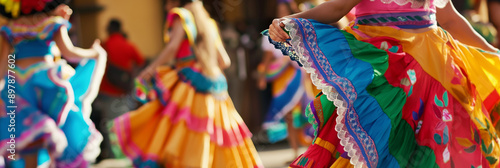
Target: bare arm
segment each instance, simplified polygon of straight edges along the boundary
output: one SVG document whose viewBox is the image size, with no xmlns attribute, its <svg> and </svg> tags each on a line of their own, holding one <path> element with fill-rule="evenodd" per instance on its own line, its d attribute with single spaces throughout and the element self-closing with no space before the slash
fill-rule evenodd
<svg viewBox="0 0 500 168">
<path fill-rule="evenodd" d="M 141 78 L 145 80 L 149 80 L 154 73 L 156 69 L 158 66 L 172 61 L 177 53 L 182 42 L 185 38 L 185 32 L 179 19 L 176 19 L 173 24 L 174 25 L 172 29 L 169 33 L 170 35 L 170 41 L 168 42 L 160 53 L 158 57 L 143 71 L 139 74 L 138 78 Z"/>
<path fill-rule="evenodd" d="M 1 43 L 0 60 L 0 81 L 4 79 L 4 75 L 5 76 L 7 71 L 7 67 L 8 63 L 7 64 L 8 58 L 8 57 L 11 47 L 9 43 L 4 39 L 3 39 Z M 0 87 L 0 88 L 4 86 L 0 86 Z M 1 81 L 0 83 L 1 85 Z"/>
<path fill-rule="evenodd" d="M 217 48 L 217 58 L 218 64 L 220 69 L 226 69 L 230 67 L 231 63 L 230 57 L 229 57 L 222 41 L 222 37 L 220 35 L 219 30 L 217 24 L 214 20 L 211 20 L 212 25 L 213 23 L 214 32 L 215 30 L 214 37 L 216 41 L 215 44 Z"/>
<path fill-rule="evenodd" d="M 299 13 L 285 17 L 286 18 L 298 18 L 313 19 L 317 21 L 325 24 L 329 24 L 334 23 L 340 20 L 344 16 L 349 13 L 351 9 L 357 5 L 362 0 L 331 0 L 323 3 L 312 9 Z M 288 34 L 281 28 L 285 26 L 279 23 L 284 19 L 275 19 L 269 27 L 269 33 L 271 38 L 275 41 L 284 41 L 289 38 Z"/>
<path fill-rule="evenodd" d="M 221 69 L 225 69 L 230 67 L 231 63 L 231 61 L 223 45 L 221 44 L 219 45 L 217 45 L 218 55 L 218 60 L 219 66 Z"/>
<path fill-rule="evenodd" d="M 5 75 L 7 75 L 8 61 L 8 57 L 11 47 L 9 43 L 8 43 L 6 39 L 0 39 L 1 40 L 0 60 L 0 91 L 1 91 L 5 88 L 3 88 L 5 85 Z"/>
<path fill-rule="evenodd" d="M 65 26 L 61 26 L 60 30 L 54 35 L 54 40 L 56 44 L 64 58 L 70 60 L 70 61 L 75 60 L 79 60 L 83 58 L 93 58 L 98 56 L 98 52 L 94 49 L 84 49 L 77 47 L 74 46 L 68 34 L 67 28 Z M 94 45 L 96 45 L 95 42 Z"/>
<path fill-rule="evenodd" d="M 174 57 L 178 52 L 180 46 L 182 42 L 185 38 L 185 32 L 180 21 L 181 20 L 176 19 L 173 24 L 174 25 L 172 29 L 169 33 L 171 38 L 170 39 L 170 40 L 165 46 L 161 52 L 152 65 L 156 67 L 156 66 L 164 64 L 170 62 L 174 59 Z"/>
<path fill-rule="evenodd" d="M 450 0 L 449 3 L 442 9 L 438 8 L 436 14 L 437 12 L 437 20 L 441 27 L 452 34 L 457 40 L 465 44 L 480 48 L 488 51 L 495 52 L 499 50 L 488 44 L 486 40 L 479 35 L 465 19 L 465 18 L 458 13 Z"/>
</svg>

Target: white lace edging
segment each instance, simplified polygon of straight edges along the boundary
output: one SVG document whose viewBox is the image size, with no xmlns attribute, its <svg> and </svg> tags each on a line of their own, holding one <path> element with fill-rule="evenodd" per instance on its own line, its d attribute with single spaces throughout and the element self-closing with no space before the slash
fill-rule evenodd
<svg viewBox="0 0 500 168">
<path fill-rule="evenodd" d="M 284 22 L 285 24 L 285 28 L 289 33 L 291 38 L 291 42 L 292 46 L 296 53 L 299 58 L 298 62 L 299 61 L 303 66 L 306 72 L 310 74 L 313 84 L 319 89 L 327 96 L 328 100 L 332 101 L 337 108 L 337 114 L 335 130 L 338 132 L 338 137 L 340 140 L 340 144 L 344 147 L 344 151 L 348 152 L 348 156 L 351 158 L 350 163 L 356 168 L 366 167 L 363 165 L 367 165 L 365 160 L 360 151 L 359 146 L 355 142 L 353 137 L 348 132 L 345 126 L 345 122 L 344 118 L 347 110 L 347 102 L 342 98 L 334 87 L 327 83 L 317 70 L 313 68 L 314 63 L 308 59 L 309 53 L 305 51 L 305 46 L 302 42 L 302 38 L 298 29 L 298 25 L 290 19 L 286 19 Z"/>
</svg>

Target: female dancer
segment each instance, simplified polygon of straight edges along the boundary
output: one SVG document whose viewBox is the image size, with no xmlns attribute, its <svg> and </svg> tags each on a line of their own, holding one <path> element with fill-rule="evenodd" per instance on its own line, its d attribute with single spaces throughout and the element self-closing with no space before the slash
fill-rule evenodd
<svg viewBox="0 0 500 168">
<path fill-rule="evenodd" d="M 313 100 L 315 95 L 312 84 L 308 75 L 300 67 L 296 62 L 292 62 L 289 58 L 283 56 L 280 50 L 275 49 L 273 45 L 269 43 L 267 37 L 263 37 L 262 48 L 264 51 L 264 57 L 258 69 L 260 76 L 258 85 L 260 89 L 265 89 L 268 81 L 272 83 L 272 90 L 273 98 L 269 109 L 266 115 L 266 119 L 262 127 L 267 131 L 268 138 L 272 144 L 288 137 L 288 141 L 294 152 L 294 159 L 298 156 L 299 141 L 306 145 L 310 144 L 310 137 L 304 129 L 307 123 L 307 119 L 303 114 L 303 110 L 308 103 Z M 278 2 L 278 17 L 283 17 L 295 13 L 298 9 L 294 2 L 289 0 L 282 0 Z"/>
<path fill-rule="evenodd" d="M 111 132 L 115 134 L 122 152 L 133 161 L 134 166 L 139 167 L 256 167 L 263 167 L 250 138 L 251 134 L 236 110 L 227 92 L 227 85 L 221 69 L 228 67 L 230 63 L 229 58 L 223 47 L 216 24 L 210 17 L 200 1 L 182 0 L 166 0 L 166 8 L 169 12 L 166 28 L 166 36 L 167 44 L 157 59 L 142 72 L 138 78 L 140 80 L 137 91 L 138 97 L 146 102 L 143 106 L 136 110 L 116 118 L 111 125 Z M 164 66 L 162 65 L 175 60 L 175 67 Z"/>
<path fill-rule="evenodd" d="M 90 49 L 83 49 L 73 46 L 67 32 L 71 25 L 68 21 L 58 15 L 68 9 L 60 8 L 65 2 L 61 0 L 28 0 L 14 1 L 9 0 L 0 2 L 0 13 L 10 19 L 9 23 L 1 28 L 1 33 L 4 39 L 2 44 L 0 72 L 3 76 L 0 109 L 0 124 L 6 128 L 14 128 L 0 133 L 0 153 L 7 161 L 7 167 L 37 167 L 39 160 L 46 159 L 37 157 L 46 151 L 50 154 L 51 166 L 60 167 L 87 167 L 96 158 L 100 151 L 99 147 L 102 137 L 89 119 L 91 104 L 97 93 L 105 64 L 106 54 L 97 41 Z M 65 60 L 55 59 L 51 49 L 57 46 L 66 60 L 74 62 L 80 62 L 79 66 L 75 69 L 68 65 Z M 13 165 L 8 165 L 12 161 L 22 159 L 24 163 Z"/>
<path fill-rule="evenodd" d="M 305 153 L 292 163 L 290 167 L 470 167 L 497 167 L 500 154 L 499 138 L 495 127 L 500 119 L 498 105 L 500 101 L 500 51 L 489 44 L 472 30 L 471 26 L 456 12 L 451 1 L 443 0 L 330 0 L 309 11 L 274 20 L 269 32 L 274 44 L 292 58 L 302 63 L 307 72 L 311 74 L 314 84 L 322 89 L 323 95 L 319 95 L 308 107 L 310 119 L 317 131 L 317 135 L 312 146 Z M 344 32 L 325 24 L 335 22 L 350 11 L 354 6 L 356 19 Z M 438 21 L 442 28 L 436 27 Z M 290 33 L 285 32 L 282 27 Z"/>
</svg>

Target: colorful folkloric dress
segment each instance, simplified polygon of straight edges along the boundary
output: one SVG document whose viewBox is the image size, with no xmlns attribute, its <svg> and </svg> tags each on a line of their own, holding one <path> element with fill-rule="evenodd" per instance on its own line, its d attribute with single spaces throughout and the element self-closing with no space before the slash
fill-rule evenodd
<svg viewBox="0 0 500 168">
<path fill-rule="evenodd" d="M 174 18 L 180 18 L 188 38 L 182 43 L 176 57 L 176 67 L 159 67 L 151 82 L 137 82 L 137 96 L 146 103 L 138 109 L 116 118 L 110 126 L 113 135 L 124 154 L 132 160 L 135 167 L 247 167 L 263 167 L 251 139 L 251 134 L 236 110 L 227 92 L 226 78 L 221 73 L 215 78 L 204 75 L 196 65 L 197 61 L 192 47 L 196 38 L 197 32 L 191 12 L 183 8 L 175 8 L 169 13 L 168 18 L 167 28 L 171 28 Z"/>
<path fill-rule="evenodd" d="M 440 28 L 434 28 L 422 33 L 410 33 L 400 28 L 409 29 L 427 27 L 436 24 L 436 7 L 444 7 L 447 1 L 432 0 L 423 2 L 407 0 L 363 0 L 355 7 L 356 21 L 343 30 L 311 20 L 297 18 L 285 21 L 285 29 L 289 31 L 292 40 L 285 43 L 272 42 L 293 59 L 299 61 L 310 75 L 314 84 L 322 90 L 323 95 L 318 96 L 307 108 L 307 114 L 316 131 L 316 138 L 306 152 L 294 161 L 289 167 L 426 167 L 499 167 L 500 146 L 496 126 L 499 119 L 498 111 L 500 84 L 500 53 L 491 53 L 461 43 L 453 39 L 449 33 Z"/>
<path fill-rule="evenodd" d="M 273 143 L 285 139 L 288 135 L 287 130 L 287 126 L 284 120 L 285 115 L 291 112 L 293 120 L 293 126 L 296 128 L 305 128 L 307 123 L 307 119 L 303 110 L 310 101 L 314 99 L 314 90 L 309 77 L 300 67 L 296 62 L 292 62 L 289 58 L 283 56 L 280 50 L 275 49 L 273 45 L 269 43 L 267 37 L 262 39 L 262 50 L 272 52 L 275 59 L 273 62 L 268 65 L 266 73 L 266 81 L 271 82 L 272 100 L 268 112 L 266 113 L 265 120 L 263 124 L 263 127 L 267 132 L 268 137 L 271 143 Z M 299 136 L 309 136 L 307 127 L 302 135 Z"/>
<path fill-rule="evenodd" d="M 0 125 L 6 129 L 0 132 L 0 153 L 8 162 L 12 153 L 6 149 L 12 148 L 8 142 L 15 141 L 15 154 L 22 158 L 23 154 L 29 154 L 35 152 L 39 152 L 39 164 L 49 164 L 40 162 L 48 161 L 48 154 L 54 158 L 55 166 L 64 168 L 87 167 L 93 162 L 100 152 L 99 144 L 102 140 L 102 136 L 95 128 L 94 124 L 89 118 L 91 111 L 91 104 L 97 94 L 104 71 L 106 59 L 106 55 L 101 55 L 96 59 L 85 59 L 74 69 L 63 60 L 59 60 L 52 64 L 43 62 L 37 63 L 25 68 L 17 67 L 9 67 L 9 76 L 4 77 L 6 82 L 1 92 L 0 111 Z M 54 35 L 63 26 L 69 29 L 71 25 L 61 17 L 49 17 L 33 26 L 10 23 L 1 28 L 2 35 L 15 49 L 9 59 L 21 60 L 26 58 L 39 57 L 47 57 L 55 59 L 50 50 L 55 43 L 53 39 Z M 12 123 L 11 117 L 15 117 L 15 131 L 7 131 L 8 125 Z M 12 99 L 10 88 L 15 91 L 15 99 Z M 14 164 L 22 167 L 22 164 Z"/>
</svg>

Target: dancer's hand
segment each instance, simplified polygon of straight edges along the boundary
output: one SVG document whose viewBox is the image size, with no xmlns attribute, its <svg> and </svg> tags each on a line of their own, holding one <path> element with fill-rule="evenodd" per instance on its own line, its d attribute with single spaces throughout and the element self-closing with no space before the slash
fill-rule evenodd
<svg viewBox="0 0 500 168">
<path fill-rule="evenodd" d="M 97 52 L 97 55 L 95 56 L 100 56 L 107 57 L 107 53 L 103 47 L 102 48 L 101 43 L 99 39 L 96 39 L 93 44 L 91 48 Z"/>
<path fill-rule="evenodd" d="M 156 70 L 156 66 L 155 65 L 151 65 L 149 66 L 140 73 L 137 78 L 142 79 L 146 81 L 149 81 L 155 73 Z"/>
<path fill-rule="evenodd" d="M 272 23 L 269 27 L 269 34 L 272 40 L 279 42 L 281 42 L 285 41 L 290 38 L 289 35 L 282 29 L 286 26 L 281 22 L 285 20 L 285 18 L 280 18 L 278 19 L 274 19 Z"/>
<path fill-rule="evenodd" d="M 72 14 L 73 14 L 73 10 L 67 5 L 63 4 L 61 5 L 59 5 L 54 11 L 54 15 L 63 17 L 65 20 L 69 20 Z"/>
</svg>

